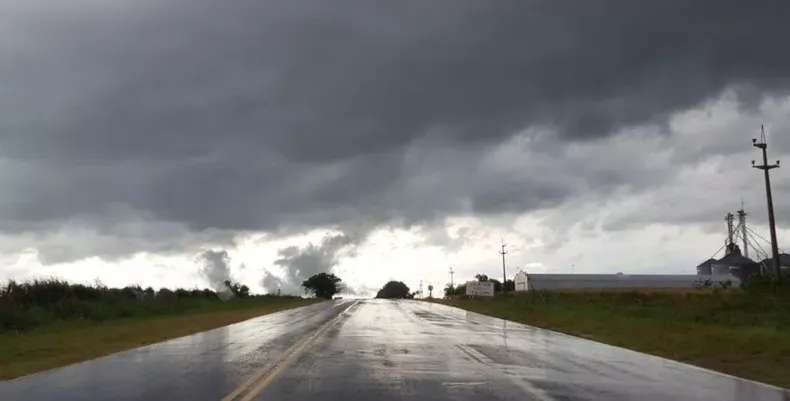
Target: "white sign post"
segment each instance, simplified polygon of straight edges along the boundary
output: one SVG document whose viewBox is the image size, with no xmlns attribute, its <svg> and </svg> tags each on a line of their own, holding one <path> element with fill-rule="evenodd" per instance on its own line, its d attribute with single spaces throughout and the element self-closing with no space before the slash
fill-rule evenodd
<svg viewBox="0 0 790 401">
<path fill-rule="evenodd" d="M 494 283 L 490 282 L 468 281 L 466 284 L 466 295 L 471 296 L 483 296 L 494 297 Z"/>
</svg>

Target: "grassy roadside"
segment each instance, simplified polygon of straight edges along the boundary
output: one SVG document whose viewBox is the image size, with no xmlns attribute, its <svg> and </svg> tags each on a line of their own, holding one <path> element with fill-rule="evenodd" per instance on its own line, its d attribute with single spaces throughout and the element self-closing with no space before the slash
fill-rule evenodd
<svg viewBox="0 0 790 401">
<path fill-rule="evenodd" d="M 436 300 L 464 309 L 615 345 L 783 387 L 790 388 L 790 297 L 761 295 L 757 296 L 735 292 L 719 294 L 659 293 L 620 292 L 616 293 L 577 293 L 544 292 L 512 294 L 486 299 Z"/>
<path fill-rule="evenodd" d="M 220 303 L 205 304 L 176 315 L 139 317 L 101 322 L 68 320 L 42 326 L 29 331 L 0 333 L 0 381 L 77 362 L 148 344 L 199 332 L 282 310 L 315 303 L 316 299 L 286 298 L 271 298 L 267 299 L 236 300 Z"/>
</svg>

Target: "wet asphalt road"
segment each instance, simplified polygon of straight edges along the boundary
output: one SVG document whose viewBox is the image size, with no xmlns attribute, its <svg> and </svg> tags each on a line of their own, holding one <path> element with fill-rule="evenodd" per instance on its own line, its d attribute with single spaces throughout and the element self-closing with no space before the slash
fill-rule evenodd
<svg viewBox="0 0 790 401">
<path fill-rule="evenodd" d="M 187 337 L 145 347 L 35 375 L 0 383 L 0 400 L 243 400 L 428 400 L 643 400 L 790 401 L 790 392 L 618 348 L 484 316 L 441 305 L 410 301 L 364 300 L 338 300 L 278 313 Z"/>
</svg>

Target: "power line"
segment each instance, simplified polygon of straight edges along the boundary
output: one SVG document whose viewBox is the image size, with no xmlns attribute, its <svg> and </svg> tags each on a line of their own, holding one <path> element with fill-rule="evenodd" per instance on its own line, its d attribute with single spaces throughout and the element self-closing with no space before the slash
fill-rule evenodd
<svg viewBox="0 0 790 401">
<path fill-rule="evenodd" d="M 750 229 L 747 230 L 753 235 L 759 238 L 769 245 L 771 244 L 771 242 L 763 237 L 757 233 Z"/>
<path fill-rule="evenodd" d="M 763 259 L 763 261 L 762 261 L 757 262 L 760 264 L 761 268 L 761 274 L 765 274 L 765 269 L 768 269 L 769 267 L 764 261 L 768 259 L 768 254 L 762 246 L 755 239 L 754 243 L 759 247 L 759 251 L 755 250 L 757 254 L 757 257 Z M 752 234 L 756 234 L 750 230 L 749 230 Z M 761 251 L 762 255 L 759 255 Z"/>
<path fill-rule="evenodd" d="M 760 259 L 766 260 L 770 259 L 768 252 L 758 243 L 757 246 L 759 247 L 758 256 L 757 254 L 759 260 Z M 760 261 L 761 264 L 765 265 L 766 264 L 762 262 L 764 261 Z"/>
<path fill-rule="evenodd" d="M 772 243 L 749 228 L 747 228 L 750 233 L 755 236 L 756 236 L 761 239 L 765 242 L 770 245 Z M 779 251 L 783 253 L 784 253 L 784 249 L 783 251 L 780 247 Z"/>
<path fill-rule="evenodd" d="M 730 226 L 728 226 L 728 231 L 729 231 L 727 240 L 725 240 L 725 245 L 720 248 L 708 259 L 715 259 L 715 256 L 724 249 L 732 242 L 733 238 L 731 234 L 729 233 L 732 233 L 740 228 L 740 223 L 739 225 L 733 228 Z"/>
<path fill-rule="evenodd" d="M 750 229 L 748 230 L 751 235 L 760 239 L 764 242 L 770 245 L 770 241 L 767 240 L 763 237 Z"/>
<path fill-rule="evenodd" d="M 764 256 L 763 258 L 766 259 L 768 258 L 768 255 L 764 248 L 756 241 L 753 242 L 757 245 L 757 246 Z M 750 229 L 749 231 L 753 234 L 754 234 Z M 758 257 L 762 257 L 759 255 L 759 251 L 758 253 Z"/>
<path fill-rule="evenodd" d="M 745 243 L 751 243 L 755 251 L 758 258 L 761 257 L 761 253 L 768 259 L 767 253 L 764 249 L 755 238 L 752 238 L 752 241 L 748 241 L 748 235 L 749 233 L 753 234 L 752 237 L 755 235 L 759 236 L 758 234 L 754 233 L 754 231 L 747 227 L 743 228 L 742 226 L 741 232 L 735 232 L 735 240 L 741 240 Z M 763 241 L 768 242 L 764 238 Z M 759 247 L 759 252 L 758 250 L 756 247 Z M 741 234 L 742 231 L 745 234 Z M 748 258 L 748 256 L 744 255 L 745 256 Z"/>
<path fill-rule="evenodd" d="M 720 248 L 708 259 L 715 259 L 715 256 L 725 248 L 727 247 L 727 244 L 726 244 Z"/>
<path fill-rule="evenodd" d="M 754 243 L 753 248 L 755 245 L 760 249 L 754 248 L 755 252 L 758 259 L 760 258 L 767 259 L 768 255 L 759 243 L 753 238 L 752 245 Z M 764 269 L 767 269 L 768 267 L 765 262 L 760 261 L 756 262 L 761 266 L 761 274 L 764 274 Z M 743 239 L 738 231 L 735 234 L 735 240 Z M 753 233 L 753 231 L 747 227 L 746 230 Z M 745 244 L 748 241 L 744 241 Z M 762 256 L 760 255 L 762 251 Z"/>
</svg>

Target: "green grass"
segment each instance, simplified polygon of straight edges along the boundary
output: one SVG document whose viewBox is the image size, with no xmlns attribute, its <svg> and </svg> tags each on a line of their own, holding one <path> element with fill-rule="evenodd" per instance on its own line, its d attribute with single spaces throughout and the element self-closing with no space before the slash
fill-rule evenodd
<svg viewBox="0 0 790 401">
<path fill-rule="evenodd" d="M 104 303 L 86 304 L 91 311 L 98 310 L 93 316 L 101 316 L 101 319 L 70 318 L 56 318 L 47 308 L 35 307 L 19 311 L 9 310 L 23 317 L 35 314 L 39 315 L 32 318 L 39 323 L 35 327 L 22 331 L 7 331 L 0 334 L 0 381 L 106 355 L 111 353 L 211 329 L 270 313 L 313 303 L 318 300 L 292 297 L 259 297 L 226 301 L 197 299 L 130 301 L 109 306 Z M 118 309 L 126 312 L 117 314 Z"/>
<path fill-rule="evenodd" d="M 465 299 L 450 301 L 438 301 L 468 310 L 628 348 L 759 381 L 790 388 L 790 296 L 758 295 L 737 292 L 708 294 L 617 292 L 585 293 L 539 292 L 512 294 L 486 299 Z"/>
</svg>

